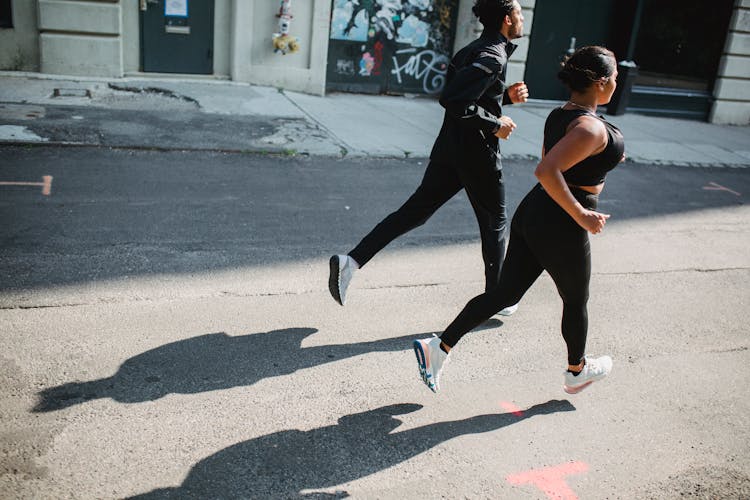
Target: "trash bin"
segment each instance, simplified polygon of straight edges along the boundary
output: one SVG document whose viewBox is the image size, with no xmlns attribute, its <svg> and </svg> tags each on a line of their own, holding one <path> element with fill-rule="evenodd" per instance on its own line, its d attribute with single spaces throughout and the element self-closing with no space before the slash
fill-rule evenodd
<svg viewBox="0 0 750 500">
<path fill-rule="evenodd" d="M 625 113 L 634 82 L 638 74 L 638 66 L 632 61 L 620 61 L 618 64 L 618 70 L 617 87 L 607 107 L 607 114 L 614 115 L 621 115 Z"/>
</svg>

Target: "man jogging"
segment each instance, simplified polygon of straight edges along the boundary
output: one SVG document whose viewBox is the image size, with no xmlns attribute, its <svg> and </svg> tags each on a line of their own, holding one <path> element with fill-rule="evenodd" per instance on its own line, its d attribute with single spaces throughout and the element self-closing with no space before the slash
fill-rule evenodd
<svg viewBox="0 0 750 500">
<path fill-rule="evenodd" d="M 502 104 L 526 102 L 529 94 L 523 81 L 509 86 L 505 84 L 507 60 L 517 47 L 509 41 L 523 36 L 523 17 L 518 0 L 476 0 L 473 11 L 484 27 L 483 33 L 454 56 L 448 68 L 445 87 L 439 101 L 445 109 L 444 120 L 430 155 L 430 160 L 420 186 L 400 208 L 386 217 L 346 255 L 333 255 L 330 260 L 329 290 L 338 304 L 345 305 L 348 286 L 355 271 L 369 262 L 372 257 L 397 237 L 425 223 L 440 207 L 464 188 L 472 206 L 479 226 L 485 271 L 485 292 L 497 286 L 506 246 L 506 231 L 507 219 L 499 139 L 508 139 L 516 126 L 510 118 L 502 115 Z M 515 305 L 500 312 L 507 315 L 515 311 Z"/>
</svg>

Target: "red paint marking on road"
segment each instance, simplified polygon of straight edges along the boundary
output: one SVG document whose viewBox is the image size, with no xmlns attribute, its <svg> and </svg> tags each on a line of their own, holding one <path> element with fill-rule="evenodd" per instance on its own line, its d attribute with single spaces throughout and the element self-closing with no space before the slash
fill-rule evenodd
<svg viewBox="0 0 750 500">
<path fill-rule="evenodd" d="M 548 498 L 556 500 L 577 500 L 577 496 L 565 481 L 565 476 L 587 472 L 589 468 L 587 464 L 582 462 L 570 462 L 557 466 L 535 469 L 517 474 L 509 475 L 506 479 L 511 485 L 521 485 L 531 483 L 545 493 Z"/>
<path fill-rule="evenodd" d="M 51 186 L 53 177 L 49 175 L 44 175 L 43 178 L 42 194 L 48 197 L 51 193 Z"/>
<path fill-rule="evenodd" d="M 718 184 L 714 182 L 709 182 L 709 184 L 708 185 L 703 187 L 704 190 L 725 191 L 726 191 L 733 194 L 737 196 L 741 196 L 741 194 L 733 190 Z"/>
<path fill-rule="evenodd" d="M 499 403 L 501 407 L 508 412 L 519 418 L 524 416 L 524 412 L 518 407 L 514 403 L 503 401 Z"/>
<path fill-rule="evenodd" d="M 51 188 L 53 177 L 48 175 L 42 176 L 43 182 L 22 182 L 0 181 L 0 186 L 38 186 L 42 187 L 42 194 L 48 197 L 51 193 Z"/>
</svg>

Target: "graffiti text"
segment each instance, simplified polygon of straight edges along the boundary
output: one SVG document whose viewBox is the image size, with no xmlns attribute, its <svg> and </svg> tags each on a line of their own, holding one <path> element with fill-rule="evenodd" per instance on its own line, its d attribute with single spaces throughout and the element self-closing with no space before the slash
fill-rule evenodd
<svg viewBox="0 0 750 500">
<path fill-rule="evenodd" d="M 402 76 L 409 76 L 420 82 L 421 80 L 424 92 L 433 94 L 441 91 L 445 83 L 445 76 L 447 72 L 448 58 L 431 50 L 426 50 L 419 52 L 413 48 L 400 50 L 393 57 L 393 68 L 390 72 L 395 75 L 399 83 L 402 84 Z M 400 65 L 397 56 L 404 54 L 411 54 L 406 62 Z"/>
</svg>

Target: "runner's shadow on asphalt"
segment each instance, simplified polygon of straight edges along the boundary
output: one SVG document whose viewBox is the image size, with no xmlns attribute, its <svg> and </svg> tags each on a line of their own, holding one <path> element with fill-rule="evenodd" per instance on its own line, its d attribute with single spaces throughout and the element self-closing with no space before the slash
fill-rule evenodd
<svg viewBox="0 0 750 500">
<path fill-rule="evenodd" d="M 532 417 L 576 410 L 568 400 L 552 400 L 527 408 L 520 417 L 508 412 L 480 415 L 461 420 L 441 422 L 393 433 L 402 422 L 393 416 L 415 412 L 423 407 L 418 404 L 396 404 L 342 417 L 337 424 L 306 431 L 286 430 L 266 435 L 230 446 L 198 462 L 179 487 L 158 489 L 132 498 L 143 499 L 228 498 L 342 498 L 350 495 L 343 491 L 331 493 L 310 490 L 330 488 L 385 470 L 427 451 L 444 442 L 463 435 L 491 432 Z"/>
<path fill-rule="evenodd" d="M 504 322 L 503 321 L 493 317 L 476 327 L 472 330 L 473 332 L 485 330 L 492 329 L 503 326 Z"/>
<path fill-rule="evenodd" d="M 301 347 L 302 340 L 318 331 L 314 328 L 291 328 L 232 337 L 224 333 L 213 333 L 174 342 L 140 354 L 125 361 L 113 376 L 93 381 L 73 382 L 42 390 L 33 412 L 48 412 L 62 409 L 100 398 L 110 398 L 121 403 L 135 403 L 156 400 L 172 393 L 191 394 L 252 385 L 263 379 L 290 374 L 300 370 L 372 352 L 393 352 L 409 350 L 415 335 L 384 339 L 368 342 L 307 347 Z"/>
</svg>

